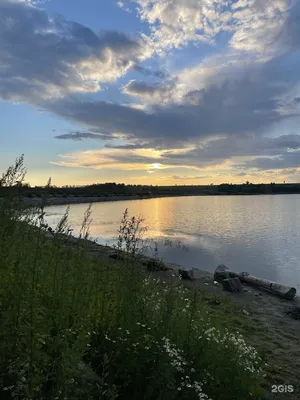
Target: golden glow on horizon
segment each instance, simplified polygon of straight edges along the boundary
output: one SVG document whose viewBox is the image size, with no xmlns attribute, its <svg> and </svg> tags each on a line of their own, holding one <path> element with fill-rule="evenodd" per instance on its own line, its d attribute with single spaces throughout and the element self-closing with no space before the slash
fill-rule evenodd
<svg viewBox="0 0 300 400">
<path fill-rule="evenodd" d="M 248 181 L 254 183 L 286 182 L 300 182 L 300 168 L 296 170 L 296 174 L 291 174 L 289 170 L 279 170 L 251 173 L 241 176 L 234 173 L 220 172 L 216 173 L 212 171 L 208 174 L 205 172 L 202 177 L 200 175 L 183 174 L 185 173 L 178 174 L 178 168 L 176 174 L 166 174 L 167 169 L 156 169 L 149 171 L 128 171 L 121 168 L 120 171 L 106 169 L 100 175 L 99 170 L 88 170 L 86 169 L 79 171 L 73 168 L 67 169 L 61 167 L 55 168 L 42 171 L 29 171 L 25 181 L 30 183 L 33 186 L 42 186 L 46 185 L 48 178 L 52 177 L 52 184 L 57 186 L 72 185 L 87 185 L 97 183 L 113 182 L 129 184 L 156 185 L 209 185 L 212 183 L 216 185 L 226 183 L 240 184 Z"/>
</svg>

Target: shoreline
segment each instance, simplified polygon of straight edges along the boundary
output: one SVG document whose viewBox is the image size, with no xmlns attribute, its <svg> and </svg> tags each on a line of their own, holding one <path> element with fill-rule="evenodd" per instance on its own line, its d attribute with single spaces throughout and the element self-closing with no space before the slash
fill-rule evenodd
<svg viewBox="0 0 300 400">
<path fill-rule="evenodd" d="M 193 271 L 194 279 L 184 279 L 180 281 L 190 287 L 199 287 L 208 289 L 206 285 L 202 286 L 201 281 L 205 283 L 210 282 L 211 286 L 209 289 L 214 293 L 218 293 L 223 292 L 223 295 L 228 296 L 233 299 L 238 299 L 239 293 L 223 291 L 220 284 L 214 284 L 214 273 L 202 269 L 196 268 L 189 269 L 179 264 L 170 262 L 164 259 L 156 258 L 141 254 L 137 258 L 137 263 L 145 266 L 144 262 L 158 262 L 169 270 L 149 271 L 149 273 L 162 274 L 162 276 L 166 276 L 171 275 L 172 279 L 176 273 L 175 278 L 178 280 L 179 270 Z M 88 256 L 104 258 L 107 262 L 113 262 L 117 259 L 113 256 L 111 256 L 120 252 L 121 257 L 116 261 L 122 263 L 124 260 L 125 251 L 120 251 L 113 247 L 112 246 L 100 244 L 91 239 L 87 239 L 88 247 Z M 295 305 L 300 307 L 300 297 L 297 293 L 292 301 L 280 298 L 276 296 L 267 290 L 259 287 L 251 286 L 250 284 L 242 283 L 242 287 L 251 287 L 250 293 L 255 293 L 253 294 L 261 293 L 260 295 L 265 294 L 272 304 L 279 303 L 287 305 Z M 71 236 L 67 245 L 73 247 L 77 247 L 78 244 L 85 240 L 72 236 Z M 53 237 L 49 232 L 45 232 L 46 237 L 52 241 Z"/>
</svg>

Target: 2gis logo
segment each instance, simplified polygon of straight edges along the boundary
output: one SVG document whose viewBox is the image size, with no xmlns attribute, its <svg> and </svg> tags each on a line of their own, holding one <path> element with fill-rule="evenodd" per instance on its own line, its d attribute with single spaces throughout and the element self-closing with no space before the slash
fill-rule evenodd
<svg viewBox="0 0 300 400">
<path fill-rule="evenodd" d="M 293 385 L 286 385 L 280 384 L 282 385 L 272 385 L 272 393 L 291 393 L 295 390 L 294 389 Z"/>
</svg>

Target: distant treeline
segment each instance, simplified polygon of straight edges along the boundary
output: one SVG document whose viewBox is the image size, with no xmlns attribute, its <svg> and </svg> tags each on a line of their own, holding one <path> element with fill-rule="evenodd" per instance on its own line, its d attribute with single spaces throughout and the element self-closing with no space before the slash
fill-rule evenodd
<svg viewBox="0 0 300 400">
<path fill-rule="evenodd" d="M 57 187 L 50 184 L 44 187 L 31 187 L 27 184 L 20 184 L 13 187 L 0 187 L 0 197 L 11 191 L 23 197 L 42 197 L 46 195 L 52 197 L 95 197 L 128 196 L 150 197 L 153 196 L 173 196 L 196 195 L 240 195 L 263 194 L 293 194 L 300 193 L 300 183 L 276 183 L 272 182 L 269 184 L 254 184 L 247 182 L 243 184 L 229 184 L 225 183 L 218 185 L 187 185 L 165 186 L 141 185 L 129 185 L 113 183 L 96 184 L 85 186 L 71 186 Z"/>
</svg>

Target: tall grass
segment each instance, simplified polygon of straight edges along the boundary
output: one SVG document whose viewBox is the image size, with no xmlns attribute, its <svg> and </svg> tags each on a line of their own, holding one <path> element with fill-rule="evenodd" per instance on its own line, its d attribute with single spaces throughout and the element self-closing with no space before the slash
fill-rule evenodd
<svg viewBox="0 0 300 400">
<path fill-rule="evenodd" d="M 1 399 L 128 399 L 132 400 L 149 399 L 205 399 L 244 400 L 262 398 L 260 387 L 262 376 L 261 361 L 255 349 L 247 345 L 240 335 L 224 325 L 223 321 L 214 319 L 207 304 L 202 301 L 199 291 L 182 288 L 180 282 L 167 283 L 152 275 L 148 275 L 138 267 L 138 263 L 118 261 L 107 263 L 100 259 L 89 257 L 88 229 L 92 210 L 87 210 L 81 231 L 81 239 L 74 244 L 68 224 L 68 210 L 55 230 L 50 233 L 44 219 L 44 205 L 34 210 L 25 210 L 13 196 L 2 201 L 0 205 L 0 337 Z M 139 219 L 128 219 L 128 214 L 124 214 L 119 235 L 119 246 L 125 245 L 127 252 L 135 257 L 143 228 Z M 19 179 L 23 162 L 19 162 L 6 173 L 6 180 L 13 187 Z"/>
</svg>

